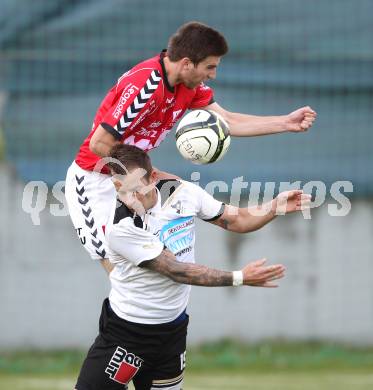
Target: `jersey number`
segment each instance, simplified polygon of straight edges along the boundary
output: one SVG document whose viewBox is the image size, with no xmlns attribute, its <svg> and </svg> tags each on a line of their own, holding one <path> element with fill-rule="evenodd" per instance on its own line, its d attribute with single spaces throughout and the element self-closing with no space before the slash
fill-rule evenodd
<svg viewBox="0 0 373 390">
<path fill-rule="evenodd" d="M 180 354 L 180 362 L 181 366 L 180 367 L 182 372 L 185 369 L 186 365 L 186 350 L 185 352 Z"/>
</svg>

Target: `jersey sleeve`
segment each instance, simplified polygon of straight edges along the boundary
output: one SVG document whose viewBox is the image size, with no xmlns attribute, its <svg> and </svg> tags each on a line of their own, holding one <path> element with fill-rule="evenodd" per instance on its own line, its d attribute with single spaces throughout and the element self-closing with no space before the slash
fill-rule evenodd
<svg viewBox="0 0 373 390">
<path fill-rule="evenodd" d="M 212 221 L 220 217 L 223 213 L 225 208 L 225 204 L 217 200 L 200 187 L 192 183 L 188 183 L 190 193 L 190 197 L 194 199 L 197 217 L 205 221 Z"/>
<path fill-rule="evenodd" d="M 203 83 L 201 83 L 196 89 L 196 93 L 189 107 L 191 109 L 195 109 L 205 107 L 208 105 L 213 103 L 214 101 L 213 94 L 214 96 L 213 90 L 209 87 Z"/>
<path fill-rule="evenodd" d="M 132 218 L 126 218 L 114 227 L 107 236 L 110 250 L 115 252 L 125 260 L 129 261 L 138 267 L 142 262 L 153 259 L 160 255 L 164 247 L 163 243 L 154 235 L 151 233 L 135 226 L 133 222 Z M 116 256 L 114 263 L 120 262 Z"/>
<path fill-rule="evenodd" d="M 136 119 L 155 94 L 162 76 L 159 71 L 155 69 L 142 69 L 131 73 L 125 74 L 119 79 L 117 85 L 111 93 L 116 94 L 110 107 L 107 111 L 100 124 L 107 131 L 114 136 L 115 139 L 120 140 L 125 131 Z"/>
</svg>

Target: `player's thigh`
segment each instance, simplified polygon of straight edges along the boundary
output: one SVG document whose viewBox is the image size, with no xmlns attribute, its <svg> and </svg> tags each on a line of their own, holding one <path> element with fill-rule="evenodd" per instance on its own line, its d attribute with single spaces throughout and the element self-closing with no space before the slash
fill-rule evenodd
<svg viewBox="0 0 373 390">
<path fill-rule="evenodd" d="M 182 389 L 184 375 L 184 371 L 186 364 L 186 341 L 188 318 L 174 330 L 169 332 L 163 342 L 157 358 L 148 359 L 146 364 L 133 379 L 136 390 L 142 390 L 146 389 L 153 390 L 160 389 L 177 390 Z"/>
<path fill-rule="evenodd" d="M 104 228 L 107 223 L 110 213 L 111 207 L 115 198 L 115 189 L 109 175 L 103 175 L 83 170 L 74 163 L 70 167 L 67 174 L 65 185 L 65 195 L 69 210 L 70 216 L 77 234 L 82 244 L 90 255 L 92 259 L 103 259 L 107 257 L 107 246 L 104 234 Z"/>
<path fill-rule="evenodd" d="M 80 371 L 76 386 L 76 390 L 125 390 L 130 382 L 139 376 L 136 387 L 139 390 L 150 390 L 152 385 L 151 376 L 147 375 L 149 368 L 144 360 L 140 358 L 130 345 L 124 342 L 108 342 L 106 338 L 100 335 L 90 349 Z M 100 324 L 101 329 L 104 324 Z"/>
<path fill-rule="evenodd" d="M 89 351 L 87 356 L 83 363 L 82 367 L 79 374 L 76 386 L 75 385 L 76 390 L 100 390 L 104 389 L 111 390 L 120 390 L 127 389 L 126 384 L 119 381 L 116 381 L 110 378 L 110 373 L 106 372 L 113 355 L 115 354 L 116 346 L 110 345 L 105 346 L 99 336 Z"/>
<path fill-rule="evenodd" d="M 154 366 L 150 367 L 145 365 L 132 380 L 136 390 L 181 390 L 183 385 L 185 357 L 185 352 L 184 352 L 174 357 L 167 362 L 167 367 L 164 363 L 163 366 Z"/>
<path fill-rule="evenodd" d="M 144 361 L 139 358 L 132 348 L 131 340 L 125 341 L 128 337 L 128 333 L 123 325 L 123 321 L 114 316 L 110 308 L 108 299 L 105 299 L 103 303 L 99 323 L 99 334 L 89 350 L 81 368 L 77 382 L 76 390 L 101 390 L 105 389 L 112 390 L 126 389 L 127 385 L 140 369 Z"/>
</svg>

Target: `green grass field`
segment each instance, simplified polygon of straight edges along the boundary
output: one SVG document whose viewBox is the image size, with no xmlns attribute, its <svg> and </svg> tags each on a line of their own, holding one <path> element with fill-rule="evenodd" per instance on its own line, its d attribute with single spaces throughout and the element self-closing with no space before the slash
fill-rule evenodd
<svg viewBox="0 0 373 390">
<path fill-rule="evenodd" d="M 269 343 L 249 346 L 227 341 L 218 343 L 210 344 L 189 350 L 187 354 L 187 368 L 184 386 L 185 390 L 204 390 L 213 389 L 236 390 L 240 389 L 269 390 L 373 390 L 373 349 L 352 348 L 330 344 L 308 343 Z M 56 351 L 52 352 L 32 351 L 21 351 L 2 354 L 0 358 L 0 390 L 72 390 L 85 353 L 81 351 Z"/>
<path fill-rule="evenodd" d="M 305 371 L 293 372 L 267 372 L 269 373 L 226 371 L 222 371 L 216 372 L 208 370 L 207 372 L 187 372 L 184 384 L 184 389 L 189 390 L 216 390 L 220 389 L 229 390 L 241 390 L 245 389 L 262 390 L 369 390 L 373 389 L 373 372 L 357 370 L 348 372 L 334 371 L 310 372 Z M 70 390 L 74 388 L 76 376 L 71 374 L 63 376 L 59 375 L 54 376 L 47 374 L 38 376 L 21 374 L 17 375 L 0 375 L 0 390 Z"/>
</svg>

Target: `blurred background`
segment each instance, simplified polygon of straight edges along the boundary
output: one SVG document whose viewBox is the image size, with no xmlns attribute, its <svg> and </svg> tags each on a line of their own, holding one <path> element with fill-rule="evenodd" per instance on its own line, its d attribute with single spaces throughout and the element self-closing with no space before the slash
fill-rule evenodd
<svg viewBox="0 0 373 390">
<path fill-rule="evenodd" d="M 314 180 L 326 195 L 320 206 L 311 210 L 311 220 L 298 215 L 280 217 L 261 231 L 243 236 L 230 234 L 207 224 L 199 224 L 197 235 L 197 262 L 224 269 L 238 269 L 250 260 L 267 257 L 270 262 L 283 262 L 287 267 L 287 276 L 276 290 L 250 289 L 215 289 L 193 288 L 190 306 L 189 361 L 186 389 L 331 389 L 371 389 L 373 385 L 373 94 L 373 2 L 369 0 L 231 0 L 174 1 L 168 0 L 0 0 L 0 389 L 71 389 L 85 352 L 96 335 L 101 304 L 109 290 L 108 280 L 99 264 L 92 262 L 77 238 L 56 183 L 62 189 L 66 172 L 83 140 L 89 133 L 96 110 L 105 94 L 122 74 L 137 63 L 160 52 L 167 45 L 168 37 L 184 22 L 197 19 L 221 31 L 227 39 L 231 49 L 219 66 L 217 79 L 210 84 L 214 89 L 216 101 L 228 110 L 258 115 L 286 114 L 303 105 L 309 105 L 318 112 L 317 120 L 310 132 L 233 140 L 224 161 L 198 168 L 183 160 L 176 150 L 173 134 L 151 156 L 155 166 L 207 186 L 213 192 L 211 181 L 225 181 L 227 188 L 215 189 L 215 196 L 222 200 L 237 199 L 231 192 L 233 180 L 241 176 L 248 185 L 242 192 L 240 205 L 247 205 L 252 182 L 262 183 L 259 195 L 264 196 L 264 182 L 274 182 L 275 193 L 282 182 L 300 182 L 310 191 L 315 191 Z M 351 203 L 348 215 L 330 216 L 331 207 L 341 208 L 341 204 L 330 195 L 331 186 L 338 181 L 350 181 L 353 191 L 341 190 Z M 37 225 L 27 211 L 36 206 L 39 198 L 46 202 Z M 29 185 L 30 181 L 43 181 L 48 194 L 45 198 Z"/>
</svg>

